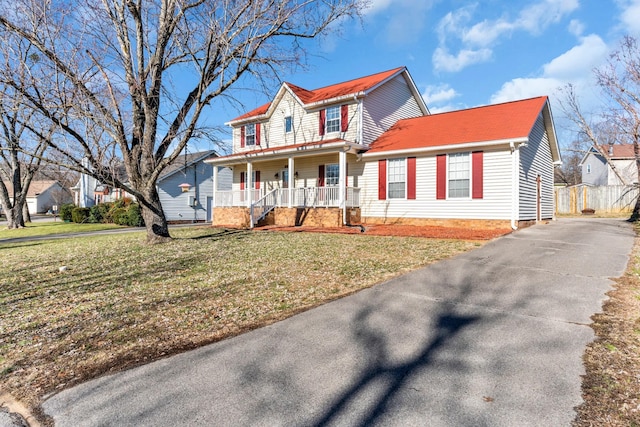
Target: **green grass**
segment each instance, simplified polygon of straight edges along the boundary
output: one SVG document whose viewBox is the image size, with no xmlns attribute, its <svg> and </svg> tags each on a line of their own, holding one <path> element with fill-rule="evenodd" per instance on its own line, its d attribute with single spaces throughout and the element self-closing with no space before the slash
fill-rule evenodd
<svg viewBox="0 0 640 427">
<path fill-rule="evenodd" d="M 27 237 L 42 236 L 69 233 L 73 233 L 95 231 L 105 230 L 124 227 L 113 224 L 77 224 L 58 220 L 54 222 L 37 222 L 27 223 L 25 228 L 15 229 L 0 228 L 0 239 Z"/>
<path fill-rule="evenodd" d="M 480 246 L 479 242 L 471 241 L 336 234 L 259 232 L 193 227 L 172 230 L 173 241 L 160 245 L 145 245 L 145 232 L 88 236 L 82 238 L 0 244 L 0 351 L 0 388 L 13 394 L 32 407 L 37 407 L 42 395 L 101 374 L 209 343 L 292 315 L 300 311 L 363 289 L 402 273 Z"/>
</svg>

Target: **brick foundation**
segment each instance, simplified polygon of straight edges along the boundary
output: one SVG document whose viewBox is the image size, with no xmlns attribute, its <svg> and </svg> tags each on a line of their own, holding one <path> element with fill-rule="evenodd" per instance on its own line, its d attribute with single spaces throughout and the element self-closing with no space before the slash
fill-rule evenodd
<svg viewBox="0 0 640 427">
<path fill-rule="evenodd" d="M 212 226 L 227 226 L 237 228 L 250 228 L 250 220 L 249 209 L 244 207 L 220 207 L 218 208 L 214 208 Z"/>
<path fill-rule="evenodd" d="M 407 225 L 412 226 L 435 226 L 446 227 L 465 228 L 488 229 L 503 229 L 510 228 L 511 224 L 510 220 L 491 220 L 469 219 L 440 219 L 406 218 L 392 218 L 368 217 L 363 220 L 367 224 Z"/>
<path fill-rule="evenodd" d="M 288 226 L 337 227 L 343 226 L 342 213 L 339 208 L 276 208 L 256 225 L 263 226 L 269 225 Z M 227 207 L 225 208 L 215 208 L 213 218 L 213 226 L 226 226 L 238 228 L 249 228 L 250 224 L 250 220 L 249 209 L 244 207 Z M 347 208 L 348 219 L 349 224 L 359 224 L 361 220 L 361 213 L 360 208 Z"/>
</svg>

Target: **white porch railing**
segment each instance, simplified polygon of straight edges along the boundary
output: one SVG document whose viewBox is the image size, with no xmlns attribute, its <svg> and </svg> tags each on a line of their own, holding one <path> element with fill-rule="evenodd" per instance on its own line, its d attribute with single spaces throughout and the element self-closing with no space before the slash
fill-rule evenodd
<svg viewBox="0 0 640 427">
<path fill-rule="evenodd" d="M 274 195 L 268 200 L 261 201 L 263 198 L 267 199 L 261 190 L 255 190 L 252 198 L 253 206 L 258 205 L 258 202 L 262 203 L 273 204 L 274 207 L 287 207 L 290 205 L 293 207 L 340 207 L 339 192 L 339 187 L 310 187 L 289 189 L 285 188 L 277 189 L 267 194 L 267 196 Z M 214 207 L 246 207 L 248 203 L 248 190 L 236 190 L 234 191 L 217 191 L 215 194 Z M 347 187 L 345 192 L 346 198 L 346 207 L 360 207 L 360 188 L 351 187 Z M 291 196 L 291 203 L 288 202 Z"/>
<path fill-rule="evenodd" d="M 276 205 L 277 198 L 277 194 L 278 190 L 273 190 L 258 200 L 251 204 L 250 219 L 250 226 L 252 227 L 256 224 L 270 212 Z"/>
</svg>

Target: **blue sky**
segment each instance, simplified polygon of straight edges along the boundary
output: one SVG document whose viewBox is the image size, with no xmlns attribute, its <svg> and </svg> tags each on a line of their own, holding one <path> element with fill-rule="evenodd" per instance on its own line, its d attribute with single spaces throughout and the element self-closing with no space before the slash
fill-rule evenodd
<svg viewBox="0 0 640 427">
<path fill-rule="evenodd" d="M 603 64 L 625 34 L 640 36 L 640 0 L 448 0 L 372 0 L 362 22 L 342 22 L 331 35 L 309 44 L 308 68 L 283 75 L 282 80 L 311 89 L 401 66 L 407 67 L 432 113 L 544 95 L 550 95 L 557 129 L 562 145 L 569 143 L 561 110 L 557 104 L 558 88 L 569 83 L 575 84 L 586 110 L 597 104 L 598 93 L 593 82 L 593 68 Z M 240 99 L 248 110 L 270 101 L 269 96 L 255 92 L 240 92 Z M 226 109 L 215 113 L 210 119 L 220 124 L 238 115 L 236 111 Z"/>
</svg>

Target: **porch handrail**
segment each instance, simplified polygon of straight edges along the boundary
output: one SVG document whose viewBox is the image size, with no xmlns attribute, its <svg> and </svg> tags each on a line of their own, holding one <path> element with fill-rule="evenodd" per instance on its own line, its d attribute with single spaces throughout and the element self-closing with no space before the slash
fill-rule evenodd
<svg viewBox="0 0 640 427">
<path fill-rule="evenodd" d="M 277 203 L 277 196 L 279 190 L 275 189 L 266 194 L 261 198 L 255 202 L 251 204 L 250 211 L 250 227 L 253 228 L 255 224 L 265 217 L 268 213 L 276 207 Z"/>
<path fill-rule="evenodd" d="M 257 220 L 258 213 L 266 215 L 261 207 L 265 204 L 270 204 L 276 207 L 285 207 L 289 206 L 294 207 L 312 208 L 323 207 L 339 207 L 339 189 L 336 185 L 329 187 L 300 187 L 291 189 L 287 188 L 281 188 L 273 190 L 261 197 L 258 193 L 259 190 L 254 190 L 253 196 L 256 201 L 252 203 L 252 212 L 255 210 Z M 248 198 L 247 189 L 243 190 L 235 190 L 217 191 L 214 203 L 216 207 L 246 207 Z M 360 199 L 361 189 L 357 187 L 347 187 L 345 194 L 346 195 L 345 206 L 349 208 L 360 206 Z"/>
</svg>

